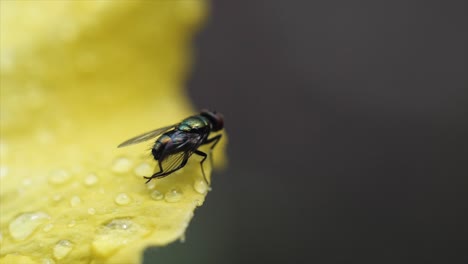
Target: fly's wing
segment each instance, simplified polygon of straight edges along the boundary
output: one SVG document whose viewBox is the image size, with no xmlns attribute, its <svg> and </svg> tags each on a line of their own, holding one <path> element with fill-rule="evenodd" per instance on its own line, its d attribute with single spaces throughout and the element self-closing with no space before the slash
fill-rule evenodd
<svg viewBox="0 0 468 264">
<path fill-rule="evenodd" d="M 185 164 L 190 156 L 192 155 L 193 151 L 185 151 L 173 154 L 172 154 L 163 160 L 162 163 L 163 172 L 170 174 L 171 173 L 185 166 Z"/>
<path fill-rule="evenodd" d="M 123 147 L 134 144 L 149 140 L 158 136 L 171 129 L 175 127 L 175 125 L 171 125 L 147 132 L 138 136 L 132 138 L 118 145 L 118 148 Z"/>
<path fill-rule="evenodd" d="M 178 147 L 183 150 L 174 153 L 166 157 L 162 161 L 162 167 L 165 173 L 170 173 L 176 171 L 181 168 L 185 166 L 185 164 L 189 158 L 193 153 L 200 145 L 201 138 L 200 135 L 195 135 L 186 134 L 184 139 L 184 143 L 180 144 Z M 191 147 L 186 147 L 187 144 Z"/>
</svg>

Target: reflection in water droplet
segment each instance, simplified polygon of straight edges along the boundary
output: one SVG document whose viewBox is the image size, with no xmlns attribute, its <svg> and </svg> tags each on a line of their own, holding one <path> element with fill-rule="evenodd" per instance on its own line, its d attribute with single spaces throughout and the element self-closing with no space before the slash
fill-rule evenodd
<svg viewBox="0 0 468 264">
<path fill-rule="evenodd" d="M 132 162 L 127 158 L 123 157 L 119 157 L 114 160 L 111 168 L 113 172 L 118 173 L 124 173 L 128 172 L 131 168 L 132 166 Z"/>
<path fill-rule="evenodd" d="M 125 193 L 122 193 L 118 194 L 115 198 L 115 203 L 119 205 L 126 205 L 130 203 L 131 202 L 131 198 Z"/>
<path fill-rule="evenodd" d="M 114 219 L 104 226 L 107 228 L 111 230 L 126 230 L 131 228 L 134 224 L 134 223 L 132 220 L 128 219 Z"/>
<path fill-rule="evenodd" d="M 193 186 L 195 191 L 201 194 L 205 194 L 207 192 L 208 188 L 208 187 L 205 181 L 203 180 L 196 180 Z"/>
<path fill-rule="evenodd" d="M 97 212 L 96 211 L 94 208 L 88 208 L 88 214 L 93 215 Z"/>
<path fill-rule="evenodd" d="M 0 233 L 0 245 L 3 241 L 3 236 L 1 232 Z"/>
<path fill-rule="evenodd" d="M 173 189 L 172 189 L 165 194 L 165 200 L 168 202 L 177 202 L 181 200 L 182 198 L 182 193 L 179 189 L 175 188 Z"/>
<path fill-rule="evenodd" d="M 48 232 L 54 227 L 53 224 L 49 223 L 50 224 L 46 224 L 43 228 L 42 230 L 45 232 Z"/>
<path fill-rule="evenodd" d="M 103 225 L 96 231 L 96 235 L 92 245 L 94 250 L 99 254 L 103 256 L 109 255 L 116 250 L 121 247 L 132 242 L 133 241 L 137 240 L 147 234 L 148 230 L 138 224 L 130 219 L 124 218 L 118 218 L 120 219 L 115 219 Z"/>
<path fill-rule="evenodd" d="M 152 191 L 150 195 L 152 199 L 157 200 L 161 200 L 165 197 L 164 196 L 160 191 L 156 190 Z"/>
<path fill-rule="evenodd" d="M 74 196 L 70 199 L 70 203 L 71 207 L 76 207 L 80 205 L 81 203 L 81 199 L 80 197 L 75 195 L 76 196 Z"/>
<path fill-rule="evenodd" d="M 98 181 L 98 177 L 94 174 L 92 173 L 87 176 L 86 177 L 84 180 L 84 184 L 87 186 L 91 186 L 95 185 Z"/>
<path fill-rule="evenodd" d="M 140 164 L 134 169 L 135 176 L 136 175 L 140 177 L 153 175 L 152 174 L 152 168 L 150 164 L 145 162 Z"/>
<path fill-rule="evenodd" d="M 68 240 L 61 240 L 54 246 L 53 250 L 53 254 L 55 258 L 59 260 L 62 259 L 67 256 L 72 249 L 73 247 L 72 243 Z"/>
<path fill-rule="evenodd" d="M 59 185 L 57 184 L 62 184 L 70 180 L 71 176 L 67 171 L 63 170 L 55 170 L 51 172 L 49 178 L 49 182 L 52 184 Z"/>
<path fill-rule="evenodd" d="M 34 232 L 38 226 L 42 224 L 50 218 L 50 216 L 43 212 L 34 212 L 30 213 L 24 213 L 15 218 L 9 225 L 10 235 L 16 240 L 23 240 L 30 236 Z"/>
</svg>

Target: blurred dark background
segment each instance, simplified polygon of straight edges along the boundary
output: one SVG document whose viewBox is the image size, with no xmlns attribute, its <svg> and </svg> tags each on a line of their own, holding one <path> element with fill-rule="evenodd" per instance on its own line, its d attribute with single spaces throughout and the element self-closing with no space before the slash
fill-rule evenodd
<svg viewBox="0 0 468 264">
<path fill-rule="evenodd" d="M 198 108 L 212 108 L 224 113 L 229 140 L 229 169 L 214 174 L 213 189 L 204 206 L 197 210 L 185 243 L 176 243 L 167 248 L 146 251 L 146 257 L 158 259 L 160 263 L 468 263 L 468 1 L 299 1 L 271 0 L 267 1 L 213 1 L 210 17 L 196 39 L 194 69 L 187 84 L 191 96 Z"/>
</svg>

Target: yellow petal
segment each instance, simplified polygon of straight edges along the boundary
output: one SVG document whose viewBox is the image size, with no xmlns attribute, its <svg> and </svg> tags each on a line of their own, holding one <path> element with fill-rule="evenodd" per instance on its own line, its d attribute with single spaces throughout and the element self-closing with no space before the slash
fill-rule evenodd
<svg viewBox="0 0 468 264">
<path fill-rule="evenodd" d="M 151 146 L 151 142 L 120 149 L 115 148 L 119 143 L 140 133 L 177 122 L 194 112 L 182 89 L 190 64 L 190 40 L 205 15 L 205 1 L 0 1 L 0 263 L 137 263 L 141 261 L 142 250 L 150 245 L 165 245 L 183 236 L 195 208 L 203 203 L 207 191 L 197 158 L 193 157 L 182 171 L 145 185 L 142 176 L 152 174 L 156 165 L 148 150 Z M 226 141 L 224 137 L 212 155 L 218 165 L 224 162 L 223 150 Z M 211 174 L 210 163 L 205 162 L 206 173 Z"/>
</svg>

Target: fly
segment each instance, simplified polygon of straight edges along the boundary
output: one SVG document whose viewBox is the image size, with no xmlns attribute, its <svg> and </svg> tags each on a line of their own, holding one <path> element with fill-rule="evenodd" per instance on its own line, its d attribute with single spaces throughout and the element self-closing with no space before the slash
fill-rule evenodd
<svg viewBox="0 0 468 264">
<path fill-rule="evenodd" d="M 212 111 L 206 110 L 202 110 L 200 114 L 191 116 L 186 118 L 179 123 L 156 129 L 132 138 L 118 145 L 118 148 L 138 143 L 152 139 L 157 138 L 153 146 L 151 151 L 154 158 L 158 163 L 160 172 L 155 173 L 151 176 L 145 177 L 147 183 L 154 179 L 163 178 L 184 167 L 191 156 L 194 154 L 202 157 L 200 164 L 204 180 L 209 184 L 205 174 L 203 164 L 207 157 L 207 153 L 198 150 L 199 146 L 210 144 L 210 152 L 214 148 L 221 138 L 221 134 L 209 138 L 210 133 L 222 130 L 224 125 L 224 120 L 222 114 Z"/>
</svg>

